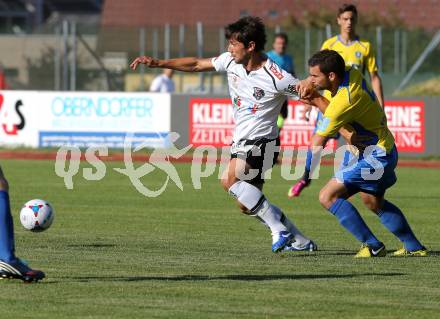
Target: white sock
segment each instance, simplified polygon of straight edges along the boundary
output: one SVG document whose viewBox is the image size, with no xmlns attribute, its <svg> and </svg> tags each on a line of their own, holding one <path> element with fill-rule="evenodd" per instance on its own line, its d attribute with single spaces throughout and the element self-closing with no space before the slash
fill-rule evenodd
<svg viewBox="0 0 440 319">
<path fill-rule="evenodd" d="M 237 181 L 228 189 L 229 193 L 234 197 L 251 212 L 255 209 L 261 204 L 263 195 L 261 191 L 256 187 L 246 182 L 242 181 Z"/>
<path fill-rule="evenodd" d="M 238 181 L 230 187 L 229 192 L 232 195 L 243 205 L 255 216 L 259 217 L 271 230 L 272 234 L 277 234 L 283 231 L 288 231 L 287 227 L 281 222 L 281 215 L 278 210 L 274 209 L 274 206 L 270 204 L 264 196 L 262 192 L 256 187 L 246 182 L 242 181 Z"/>
<path fill-rule="evenodd" d="M 283 216 L 279 214 L 277 210 L 273 208 L 274 206 L 272 205 L 265 199 L 261 205 L 256 212 L 256 216 L 257 216 L 262 219 L 265 223 L 270 228 L 273 235 L 280 233 L 282 231 L 288 231 L 287 227 L 281 222 L 281 217 Z"/>
<path fill-rule="evenodd" d="M 302 234 L 300 231 L 293 223 L 281 210 L 281 209 L 274 205 L 271 205 L 275 208 L 274 209 L 278 210 L 280 216 L 284 216 L 284 219 L 282 219 L 283 224 L 285 225 L 290 233 L 294 235 L 295 242 L 299 245 L 297 246 L 303 246 L 309 243 L 310 239 Z"/>
</svg>

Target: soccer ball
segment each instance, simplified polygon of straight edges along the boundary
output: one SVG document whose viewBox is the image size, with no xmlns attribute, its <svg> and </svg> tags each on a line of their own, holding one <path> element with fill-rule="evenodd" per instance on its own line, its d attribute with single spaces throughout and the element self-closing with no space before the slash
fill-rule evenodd
<svg viewBox="0 0 440 319">
<path fill-rule="evenodd" d="M 20 212 L 20 219 L 21 223 L 25 229 L 35 232 L 40 232 L 45 230 L 49 228 L 53 222 L 54 216 L 54 211 L 50 204 L 43 200 L 37 199 L 33 199 L 24 204 Z"/>
</svg>

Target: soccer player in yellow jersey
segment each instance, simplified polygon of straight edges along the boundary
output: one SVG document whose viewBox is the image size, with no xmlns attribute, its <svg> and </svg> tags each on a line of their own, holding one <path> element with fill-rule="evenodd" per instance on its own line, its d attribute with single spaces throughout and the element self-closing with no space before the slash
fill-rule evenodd
<svg viewBox="0 0 440 319">
<path fill-rule="evenodd" d="M 360 38 L 356 33 L 356 27 L 358 16 L 357 7 L 352 4 L 344 4 L 338 9 L 337 22 L 340 27 L 340 34 L 326 40 L 322 45 L 321 50 L 328 49 L 338 52 L 343 58 L 346 65 L 360 70 L 363 74 L 368 73 L 371 81 L 371 85 L 380 105 L 383 107 L 383 93 L 381 79 L 379 75 L 373 48 L 369 41 Z M 299 181 L 289 189 L 288 198 L 299 196 L 303 189 L 310 184 L 308 167 L 310 162 L 311 156 L 310 151 L 307 155 L 305 172 L 300 181 Z M 322 113 L 318 112 L 317 124 L 322 117 Z M 339 138 L 338 132 L 330 138 Z M 326 91 L 323 95 L 328 98 L 330 94 Z"/>
<path fill-rule="evenodd" d="M 386 116 L 376 97 L 359 71 L 352 67 L 346 67 L 343 59 L 337 52 L 330 50 L 323 50 L 313 55 L 309 61 L 309 79 L 317 90 L 330 90 L 330 101 L 315 91 L 307 93 L 299 87 L 300 96 L 307 98 L 306 102 L 316 106 L 323 112 L 323 117 L 318 124 L 318 128 L 311 141 L 312 161 L 311 172 L 313 173 L 320 152 L 328 139 L 342 129 L 363 137 L 362 142 L 362 147 L 354 153 L 348 152 L 340 168 L 335 175 L 321 190 L 319 196 L 320 203 L 338 219 L 341 225 L 364 245 L 355 257 L 381 257 L 386 255 L 385 245 L 378 240 L 365 223 L 355 207 L 346 199 L 359 192 L 365 205 L 380 218 L 380 222 L 402 242 L 404 247 L 393 254 L 397 256 L 426 256 L 428 253 L 426 249 L 417 239 L 399 208 L 384 198 L 386 190 L 396 182 L 396 176 L 394 170 L 397 164 L 398 155 L 393 136 L 387 126 Z"/>
</svg>

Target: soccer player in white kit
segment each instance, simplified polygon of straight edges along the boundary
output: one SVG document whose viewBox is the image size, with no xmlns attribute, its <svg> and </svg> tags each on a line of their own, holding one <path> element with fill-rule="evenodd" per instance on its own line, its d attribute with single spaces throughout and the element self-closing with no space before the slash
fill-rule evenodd
<svg viewBox="0 0 440 319">
<path fill-rule="evenodd" d="M 231 158 L 221 180 L 222 187 L 237 200 L 241 209 L 244 213 L 257 218 L 270 228 L 272 235 L 272 252 L 278 252 L 284 250 L 316 250 L 316 245 L 310 239 L 303 235 L 278 207 L 269 202 L 262 193 L 264 172 L 273 166 L 277 159 L 279 152 L 279 141 L 278 130 L 276 122 L 286 95 L 299 99 L 296 89 L 299 80 L 283 70 L 265 55 L 264 50 L 266 39 L 265 28 L 260 18 L 254 17 L 244 17 L 234 23 L 227 25 L 225 31 L 225 35 L 228 42 L 228 51 L 215 58 L 196 58 L 190 57 L 164 60 L 160 60 L 145 56 L 138 57 L 129 65 L 134 71 L 140 62 L 152 68 L 168 68 L 181 71 L 191 72 L 214 71 L 227 73 L 230 94 L 232 99 L 235 125 L 231 150 Z"/>
</svg>

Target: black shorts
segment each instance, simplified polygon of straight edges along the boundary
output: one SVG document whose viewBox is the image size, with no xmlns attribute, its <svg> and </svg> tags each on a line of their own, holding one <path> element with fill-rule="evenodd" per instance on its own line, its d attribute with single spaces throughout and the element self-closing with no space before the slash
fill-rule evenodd
<svg viewBox="0 0 440 319">
<path fill-rule="evenodd" d="M 272 139 L 272 140 L 263 138 L 258 140 L 243 140 L 232 144 L 231 149 L 231 158 L 239 158 L 245 160 L 248 165 L 253 169 L 258 170 L 258 174 L 254 177 L 255 173 L 250 173 L 242 179 L 252 184 L 259 184 L 264 183 L 264 173 L 276 163 L 279 155 L 280 147 L 280 138 Z"/>
</svg>

